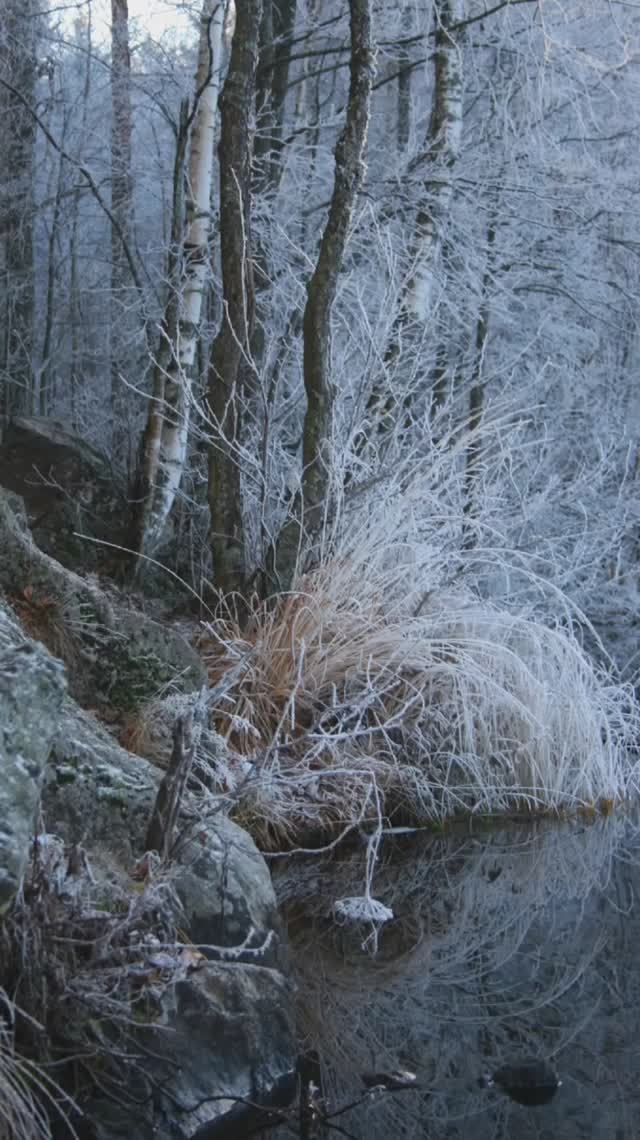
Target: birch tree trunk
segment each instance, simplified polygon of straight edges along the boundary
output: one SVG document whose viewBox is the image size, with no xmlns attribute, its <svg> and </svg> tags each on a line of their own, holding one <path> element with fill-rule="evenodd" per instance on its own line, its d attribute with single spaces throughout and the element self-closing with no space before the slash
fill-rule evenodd
<svg viewBox="0 0 640 1140">
<path fill-rule="evenodd" d="M 227 5 L 216 0 L 204 0 L 201 18 L 198 62 L 195 86 L 196 96 L 190 118 L 181 124 L 174 179 L 174 229 L 169 265 L 169 290 L 154 374 L 153 394 L 150 401 L 138 479 L 137 508 L 132 543 L 139 554 L 151 553 L 159 544 L 179 487 L 186 460 L 192 398 L 192 386 L 208 261 L 208 245 L 215 134 L 224 42 L 224 30 Z M 182 242 L 178 242 L 182 209 L 182 158 L 180 140 L 191 126 L 186 209 L 186 228 Z"/>
<path fill-rule="evenodd" d="M 112 448 L 116 459 L 124 459 L 128 470 L 130 458 L 130 446 L 127 414 L 127 390 L 121 377 L 132 369 L 132 341 L 135 335 L 135 319 L 132 312 L 135 292 L 123 246 L 122 236 L 129 245 L 133 224 L 133 190 L 131 161 L 132 114 L 128 0 L 111 0 L 111 210 L 121 232 L 111 226 L 111 327 L 110 331 Z"/>
<path fill-rule="evenodd" d="M 365 170 L 364 159 L 369 122 L 373 68 L 373 55 L 371 39 L 371 0 L 350 0 L 350 85 L 345 125 L 337 144 L 335 154 L 335 176 L 332 198 L 315 268 L 307 287 L 307 299 L 303 321 L 303 373 L 307 403 L 303 433 L 303 469 L 301 489 L 290 518 L 282 529 L 276 548 L 274 569 L 280 588 L 288 588 L 295 571 L 303 538 L 317 537 L 325 510 L 329 510 L 331 448 L 335 397 L 335 389 L 331 372 L 331 318 L 352 215 Z"/>
<path fill-rule="evenodd" d="M 245 575 L 240 457 L 241 435 L 242 376 L 251 357 L 251 342 L 254 320 L 254 290 L 251 231 L 251 165 L 253 150 L 252 122 L 254 109 L 259 37 L 262 15 L 262 0 L 246 0 L 237 7 L 236 24 L 228 72 L 221 100 L 220 175 L 220 230 L 224 312 L 221 327 L 212 347 L 208 381 L 208 399 L 213 435 L 209 455 L 209 492 L 211 545 L 215 585 L 224 593 L 242 592 Z"/>
<path fill-rule="evenodd" d="M 452 201 L 455 166 L 459 154 L 462 135 L 463 89 L 462 55 L 453 29 L 462 18 L 462 0 L 439 0 L 436 10 L 435 59 L 435 94 L 428 135 L 429 164 L 433 175 L 425 180 L 423 201 L 416 220 L 414 265 L 408 285 L 405 308 L 422 326 L 431 314 L 435 273 Z"/>
<path fill-rule="evenodd" d="M 36 124 L 24 105 L 35 106 L 36 72 L 36 49 L 38 32 L 39 10 L 36 0 L 4 0 L 0 17 L 0 78 L 10 82 L 16 94 L 0 84 L 0 146 L 2 170 L 0 177 L 0 379 L 2 390 L 1 411 L 6 415 L 32 413 L 34 398 L 33 365 L 34 279 L 33 258 L 33 165 Z"/>
<path fill-rule="evenodd" d="M 369 420 L 374 422 L 378 434 L 386 434 L 397 419 L 397 408 L 405 404 L 406 394 L 388 390 L 388 374 L 392 367 L 397 375 L 407 352 L 418 350 L 425 327 L 433 311 L 434 289 L 453 196 L 455 167 L 460 151 L 463 121 L 463 59 L 455 28 L 462 20 L 463 0 L 437 0 L 435 7 L 434 100 L 422 162 L 428 165 L 428 174 L 423 183 L 423 197 L 417 213 L 409 273 L 401 295 L 398 313 L 385 354 L 386 376 L 379 378 L 368 401 Z"/>
</svg>

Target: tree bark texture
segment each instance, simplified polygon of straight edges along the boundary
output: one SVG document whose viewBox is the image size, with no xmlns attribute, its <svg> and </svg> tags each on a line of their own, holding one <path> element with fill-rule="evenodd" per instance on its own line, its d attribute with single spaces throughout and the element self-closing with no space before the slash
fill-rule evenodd
<svg viewBox="0 0 640 1140">
<path fill-rule="evenodd" d="M 262 16 L 262 0 L 246 0 L 237 6 L 236 23 L 228 71 L 221 100 L 221 126 L 219 150 L 220 174 L 220 226 L 223 293 L 223 320 L 212 347 L 208 381 L 208 400 L 213 434 L 209 456 L 209 497 L 214 582 L 223 593 L 242 591 L 245 573 L 243 538 L 242 496 L 239 449 L 241 444 L 240 419 L 243 398 L 241 376 L 250 357 L 254 314 L 254 290 L 251 231 L 251 166 L 253 151 L 253 122 L 260 27 Z"/>
<path fill-rule="evenodd" d="M 414 268 L 408 285 L 406 308 L 422 325 L 429 318 L 432 308 L 434 280 L 437 260 L 445 233 L 453 195 L 453 177 L 462 137 L 463 85 L 462 54 L 453 27 L 462 20 L 462 0 L 439 0 L 436 10 L 435 53 L 435 93 L 428 134 L 429 165 L 431 177 L 427 177 L 424 184 L 424 199 L 416 220 L 416 238 L 413 262 Z"/>
<path fill-rule="evenodd" d="M 215 134 L 222 62 L 226 4 L 213 0 L 205 0 L 202 12 L 195 98 L 191 114 L 183 119 L 179 132 L 174 179 L 173 230 L 168 269 L 169 289 L 154 373 L 153 390 L 143 442 L 138 493 L 138 513 L 135 526 L 135 549 L 139 554 L 151 553 L 159 544 L 179 487 L 186 460 L 192 399 L 192 385 L 207 270 Z M 183 145 L 190 128 L 190 143 L 186 200 L 186 228 L 183 228 Z"/>
<path fill-rule="evenodd" d="M 455 27 L 462 20 L 463 0 L 437 0 L 435 8 L 434 99 L 422 161 L 428 167 L 423 186 L 423 199 L 417 213 L 409 273 L 401 293 L 397 315 L 385 354 L 386 375 L 379 378 L 369 398 L 367 409 L 378 436 L 385 437 L 397 420 L 398 407 L 405 404 L 405 392 L 389 391 L 390 369 L 402 380 L 404 359 L 409 352 L 419 351 L 425 328 L 433 312 L 435 286 L 454 190 L 454 174 L 462 137 L 463 115 L 463 58 Z"/>
<path fill-rule="evenodd" d="M 494 272 L 494 252 L 496 232 L 496 222 L 494 218 L 489 224 L 487 232 L 487 258 L 483 278 L 481 302 L 476 325 L 475 352 L 471 386 L 469 393 L 469 412 L 468 423 L 469 439 L 466 452 L 464 517 L 463 534 L 463 546 L 467 551 L 474 546 L 477 539 L 477 532 L 473 525 L 473 517 L 475 513 L 477 485 L 481 471 L 482 457 L 482 445 L 481 430 L 484 411 L 485 395 L 484 362 L 489 328 L 490 306 L 490 290 Z"/>
<path fill-rule="evenodd" d="M 1 411 L 6 415 L 30 414 L 33 410 L 33 325 L 34 303 L 33 238 L 33 166 L 36 124 L 24 105 L 35 106 L 37 70 L 36 54 L 39 17 L 38 0 L 4 0 L 0 17 L 0 77 L 11 83 L 16 93 L 0 86 L 0 152 L 2 156 L 2 175 L 0 179 L 0 351 Z"/>
<path fill-rule="evenodd" d="M 303 373 L 307 403 L 303 432 L 303 470 L 301 491 L 291 517 L 285 525 L 279 538 L 275 567 L 281 585 L 289 584 L 294 573 L 304 532 L 310 538 L 317 536 L 325 509 L 329 509 L 330 471 L 335 392 L 331 369 L 331 317 L 353 212 L 365 170 L 364 159 L 369 122 L 373 68 L 370 0 L 350 0 L 350 32 L 351 38 L 350 85 L 345 125 L 336 146 L 333 194 L 315 268 L 307 287 L 307 299 L 303 321 Z"/>
<path fill-rule="evenodd" d="M 133 188 L 131 158 L 132 120 L 128 0 L 111 0 L 111 210 L 121 232 L 111 226 L 111 411 L 114 455 L 129 467 L 130 447 L 127 411 L 128 393 L 122 377 L 136 365 L 133 348 L 137 324 L 134 310 L 136 294 L 123 247 L 122 234 L 129 245 L 133 228 Z"/>
</svg>

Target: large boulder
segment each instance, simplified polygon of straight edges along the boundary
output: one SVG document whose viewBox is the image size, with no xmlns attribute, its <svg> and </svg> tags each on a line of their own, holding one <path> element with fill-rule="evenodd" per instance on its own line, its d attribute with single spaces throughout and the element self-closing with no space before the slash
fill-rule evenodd
<svg viewBox="0 0 640 1140">
<path fill-rule="evenodd" d="M 66 700 L 53 745 L 41 806 L 47 829 L 63 841 L 66 850 L 83 848 L 90 871 L 85 908 L 95 922 L 112 908 L 124 930 L 135 908 L 140 908 L 146 890 L 169 904 L 180 939 L 161 944 L 145 930 L 145 919 L 134 922 L 136 940 L 123 957 L 122 977 L 131 969 L 132 1012 L 126 1013 L 127 1052 L 142 1059 L 125 1072 L 129 1089 L 141 1102 L 133 1124 L 129 1108 L 95 1090 L 82 1104 L 84 1119 L 80 1134 L 95 1140 L 184 1140 L 201 1135 L 237 1103 L 234 1098 L 265 1099 L 284 1082 L 294 1091 L 296 1052 L 292 994 L 285 945 L 269 871 L 251 838 L 220 811 L 220 802 L 187 793 L 170 866 L 156 871 L 160 886 L 141 884 L 139 870 L 147 827 L 161 774 L 152 764 L 123 750 L 95 717 Z M 85 1049 L 87 1044 L 66 1014 L 63 1047 Z M 96 1015 L 92 1020 L 116 1043 L 121 1029 Z M 100 961 L 91 965 L 91 985 L 99 993 Z"/>
<path fill-rule="evenodd" d="M 113 543 L 123 542 L 126 519 L 125 497 L 114 481 L 113 472 L 106 458 L 79 437 L 54 420 L 36 416 L 13 419 L 4 429 L 0 446 L 0 484 L 23 498 L 35 540 L 40 548 L 67 566 L 84 570 L 97 569 L 113 558 L 114 551 L 76 536 L 87 535 Z"/>
<path fill-rule="evenodd" d="M 62 667 L 40 646 L 27 642 L 16 624 L 0 610 L 0 915 L 5 911 L 19 888 L 27 862 L 48 754 L 57 723 L 65 687 Z"/>
<path fill-rule="evenodd" d="M 25 523 L 25 517 L 14 494 L 0 489 L 0 585 L 12 600 L 23 622 L 34 637 L 44 642 L 55 656 L 62 658 L 68 669 L 70 691 L 82 704 L 97 707 L 108 705 L 125 713 L 152 699 L 163 686 L 170 684 L 186 691 L 199 688 L 207 679 L 199 656 L 179 633 L 122 604 L 118 598 L 112 599 L 96 584 L 79 576 L 39 549 Z"/>
</svg>

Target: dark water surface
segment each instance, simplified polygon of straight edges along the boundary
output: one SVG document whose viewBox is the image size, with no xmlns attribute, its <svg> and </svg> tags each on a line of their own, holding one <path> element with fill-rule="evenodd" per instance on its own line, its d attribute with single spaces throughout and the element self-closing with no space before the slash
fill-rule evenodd
<svg viewBox="0 0 640 1140">
<path fill-rule="evenodd" d="M 360 1095 L 363 1073 L 401 1068 L 415 1071 L 419 1088 L 373 1095 L 332 1121 L 358 1140 L 393 1140 L 397 1137 L 551 1140 L 593 1137 L 609 1140 L 640 1139 L 640 830 L 635 822 L 616 817 L 589 823 L 513 827 L 463 836 L 381 841 L 370 894 L 393 911 L 395 917 L 378 929 L 377 952 L 371 925 L 336 924 L 331 914 L 335 901 L 364 894 L 367 844 L 326 861 L 298 856 L 274 868 L 274 877 L 289 928 L 299 989 L 299 1013 L 308 1043 L 322 1053 L 329 1114 Z M 551 1060 L 563 1083 L 550 1105 L 526 1108 L 480 1085 L 482 1075 L 531 1055 Z M 338 1137 L 339 1132 L 327 1129 L 320 1135 Z"/>
</svg>

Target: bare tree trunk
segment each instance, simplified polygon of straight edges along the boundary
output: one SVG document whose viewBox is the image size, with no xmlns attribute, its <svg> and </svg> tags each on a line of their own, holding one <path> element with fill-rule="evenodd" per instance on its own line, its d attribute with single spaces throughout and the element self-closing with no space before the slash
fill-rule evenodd
<svg viewBox="0 0 640 1140">
<path fill-rule="evenodd" d="M 174 173 L 174 221 L 168 271 L 169 290 L 154 374 L 153 390 L 143 441 L 132 544 L 139 554 L 151 553 L 159 544 L 179 487 L 186 461 L 191 409 L 193 376 L 207 270 L 215 134 L 223 52 L 223 36 L 227 4 L 214 0 L 204 0 L 193 110 L 188 118 L 184 117 L 180 128 Z M 184 144 L 191 127 L 185 233 L 181 241 Z"/>
<path fill-rule="evenodd" d="M 424 183 L 424 196 L 417 215 L 411 259 L 411 268 L 401 295 L 398 314 L 385 355 L 386 375 L 379 378 L 368 401 L 368 413 L 379 434 L 387 434 L 390 425 L 395 423 L 397 408 L 405 404 L 405 392 L 389 391 L 388 378 L 391 369 L 397 372 L 407 351 L 419 350 L 419 343 L 433 308 L 434 286 L 454 190 L 454 174 L 462 138 L 463 92 L 462 54 L 454 28 L 462 20 L 462 0 L 437 0 L 435 7 L 435 93 L 423 160 L 428 166 L 429 173 Z"/>
<path fill-rule="evenodd" d="M 370 0 L 350 0 L 350 29 L 351 37 L 350 86 L 345 126 L 336 146 L 334 187 L 327 221 L 321 241 L 317 263 L 307 287 L 307 299 L 303 321 L 303 371 L 307 404 L 303 433 L 303 470 L 301 490 L 291 517 L 283 528 L 277 544 L 274 569 L 281 587 L 289 585 L 295 571 L 303 536 L 316 537 L 321 525 L 323 511 L 329 507 L 330 477 L 330 451 L 332 438 L 335 391 L 331 370 L 331 316 L 353 211 L 365 171 L 364 160 L 369 121 L 373 67 Z"/>
<path fill-rule="evenodd" d="M 79 276 L 77 231 L 78 233 L 79 196 L 76 192 L 73 209 L 70 238 L 70 272 L 69 295 L 69 317 L 71 344 L 71 355 L 69 381 L 71 420 L 71 424 L 74 431 L 79 430 L 80 422 L 78 402 L 81 349 L 80 332 L 82 325 L 82 309 Z"/>
<path fill-rule="evenodd" d="M 431 313 L 435 267 L 441 248 L 452 200 L 455 165 L 459 154 L 462 135 L 463 90 L 462 55 L 452 27 L 462 19 L 462 0 L 439 0 L 436 15 L 437 22 L 435 40 L 435 98 L 430 122 L 428 142 L 430 154 L 429 163 L 436 177 L 425 180 L 423 203 L 416 220 L 416 242 L 414 254 L 414 266 L 408 285 L 405 307 L 423 325 Z"/>
<path fill-rule="evenodd" d="M 411 119 L 411 86 L 412 74 L 411 59 L 409 50 L 404 45 L 400 52 L 399 59 L 397 98 L 397 138 L 399 151 L 404 151 L 409 143 Z M 403 15 L 403 27 L 406 33 L 411 28 L 411 5 L 406 5 Z"/>
<path fill-rule="evenodd" d="M 272 82 L 272 103 L 273 131 L 271 155 L 270 185 L 274 191 L 278 188 L 282 172 L 283 142 L 282 138 L 283 132 L 286 96 L 288 87 L 293 35 L 297 8 L 297 0 L 272 0 L 274 9 L 273 16 L 273 28 L 275 47 Z"/>
<path fill-rule="evenodd" d="M 224 313 L 221 327 L 212 347 L 208 385 L 208 401 L 214 434 L 209 451 L 209 499 L 214 582 L 222 592 L 242 591 L 245 574 L 242 516 L 242 496 L 239 449 L 242 394 L 241 375 L 249 361 L 254 317 L 254 291 L 251 231 L 251 164 L 253 149 L 252 122 L 255 96 L 259 35 L 262 13 L 262 0 L 246 0 L 237 7 L 236 24 L 228 72 L 221 100 L 220 177 L 220 226 Z"/>
<path fill-rule="evenodd" d="M 469 394 L 469 407 L 468 428 L 470 435 L 466 453 L 464 519 L 463 530 L 463 548 L 469 550 L 476 544 L 477 536 L 473 523 L 473 517 L 476 512 L 477 485 L 482 459 L 482 441 L 480 433 L 484 411 L 485 383 L 483 374 L 484 370 L 484 362 L 489 326 L 489 292 L 493 275 L 493 266 L 496 229 L 495 222 L 491 221 L 487 231 L 487 259 L 483 278 L 481 302 L 476 327 L 474 366 Z"/>
<path fill-rule="evenodd" d="M 128 471 L 131 458 L 131 444 L 127 412 L 128 394 L 122 378 L 133 362 L 131 342 L 135 333 L 135 319 L 132 312 L 134 299 L 136 295 L 123 246 L 123 237 L 129 245 L 133 226 L 133 187 L 131 163 L 132 122 L 128 0 L 111 0 L 111 210 L 121 232 L 111 226 L 111 326 L 110 333 L 112 446 L 115 459 L 123 460 Z"/>
<path fill-rule="evenodd" d="M 37 0 L 4 0 L 0 22 L 0 77 L 11 83 L 16 93 L 0 86 L 0 150 L 2 154 L 2 171 L 0 175 L 0 380 L 2 387 L 2 410 L 4 414 L 29 414 L 33 409 L 33 330 L 34 308 L 33 233 L 33 162 L 36 126 L 32 116 L 27 113 L 23 100 L 31 107 L 35 104 L 36 72 L 36 51 L 39 15 Z"/>
<path fill-rule="evenodd" d="M 255 155 L 259 168 L 257 189 L 277 192 L 282 171 L 283 144 L 282 139 L 286 96 L 288 87 L 293 35 L 298 0 L 263 0 L 263 13 L 259 43 L 259 58 L 256 82 L 256 101 L 258 121 L 258 131 L 255 143 Z"/>
<path fill-rule="evenodd" d="M 59 244 L 60 221 L 65 183 L 64 172 L 64 161 L 60 156 L 58 163 L 55 197 L 47 245 L 47 285 L 44 328 L 38 389 L 38 408 L 41 416 L 47 416 L 52 402 L 52 388 L 55 371 L 52 367 L 53 329 L 58 268 L 56 256 L 56 249 Z M 65 130 L 63 130 L 62 138 L 64 143 Z"/>
<path fill-rule="evenodd" d="M 270 172 L 269 165 L 271 151 L 273 144 L 274 125 L 272 91 L 274 54 L 274 35 L 273 18 L 274 0 L 263 0 L 263 8 L 259 35 L 258 62 L 256 73 L 256 133 L 254 141 L 254 193 L 260 193 L 268 188 Z"/>
</svg>

